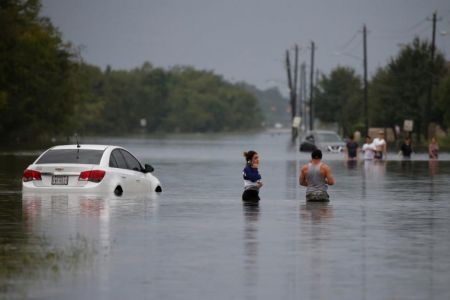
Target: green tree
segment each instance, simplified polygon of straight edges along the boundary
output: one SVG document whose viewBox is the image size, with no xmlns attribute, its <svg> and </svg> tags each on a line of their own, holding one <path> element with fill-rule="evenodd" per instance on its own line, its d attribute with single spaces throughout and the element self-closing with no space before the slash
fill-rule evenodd
<svg viewBox="0 0 450 300">
<path fill-rule="evenodd" d="M 74 106 L 73 113 L 70 120 L 71 128 L 80 134 L 85 134 L 100 131 L 104 123 L 103 118 L 106 101 L 104 95 L 105 81 L 103 73 L 99 67 L 94 66 L 83 63 L 80 63 L 75 65 L 71 80 L 74 84 Z"/>
<path fill-rule="evenodd" d="M 448 129 L 450 126 L 450 75 L 448 72 L 447 75 L 440 83 L 440 84 L 439 88 L 437 92 L 438 105 L 438 110 L 442 117 L 441 116 L 442 121 L 441 124 L 442 124 L 444 128 Z"/>
<path fill-rule="evenodd" d="M 330 76 L 322 75 L 316 87 L 314 102 L 315 112 L 315 116 L 324 122 L 337 122 L 341 130 L 346 134 L 352 133 L 354 129 L 361 129 L 362 125 L 362 104 L 361 81 L 360 77 L 356 75 L 354 70 L 348 67 L 343 67 L 339 66 L 331 71 Z"/>
<path fill-rule="evenodd" d="M 169 104 L 170 108 L 164 123 L 166 130 L 180 132 L 211 131 L 215 132 L 222 131 L 238 130 L 259 128 L 262 121 L 262 115 L 257 101 L 255 97 L 241 88 L 226 82 L 220 77 L 211 72 L 201 71 L 197 71 L 190 67 L 176 67 L 171 70 L 170 75 Z"/>
<path fill-rule="evenodd" d="M 53 27 L 49 19 L 39 17 L 41 5 L 39 0 L 8 0 L 0 2 L 0 55 L 0 133 L 3 137 L 17 139 L 34 139 L 40 136 L 66 133 L 68 129 L 67 115 L 72 112 L 73 102 L 71 90 L 70 73 L 72 68 L 70 45 L 62 42 L 59 32 Z"/>
<path fill-rule="evenodd" d="M 427 111 L 427 96 L 429 91 L 431 74 L 433 74 L 434 82 L 438 82 L 441 77 L 445 74 L 445 61 L 442 53 L 437 53 L 433 67 L 430 63 L 430 59 L 431 47 L 430 43 L 415 38 L 412 43 L 405 46 L 396 57 L 392 58 L 389 64 L 384 68 L 379 69 L 372 80 L 370 91 L 370 113 L 372 126 L 391 127 L 403 124 L 404 119 L 410 119 L 414 120 L 415 128 L 423 131 L 427 128 L 425 112 Z M 436 101 L 432 101 L 430 111 L 434 112 L 431 119 L 436 120 L 440 117 Z"/>
</svg>

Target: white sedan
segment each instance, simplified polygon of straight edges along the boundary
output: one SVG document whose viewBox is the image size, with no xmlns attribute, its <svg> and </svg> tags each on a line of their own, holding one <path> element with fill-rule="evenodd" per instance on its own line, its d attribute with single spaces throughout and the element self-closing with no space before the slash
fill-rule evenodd
<svg viewBox="0 0 450 300">
<path fill-rule="evenodd" d="M 91 192 L 113 192 L 120 197 L 123 193 L 162 192 L 160 181 L 152 173 L 154 168 L 146 163 L 143 168 L 139 160 L 128 151 L 122 147 L 107 145 L 83 145 L 65 145 L 52 147 L 40 155 L 23 173 L 22 182 L 23 192 L 53 191 L 70 192 L 74 191 Z"/>
</svg>

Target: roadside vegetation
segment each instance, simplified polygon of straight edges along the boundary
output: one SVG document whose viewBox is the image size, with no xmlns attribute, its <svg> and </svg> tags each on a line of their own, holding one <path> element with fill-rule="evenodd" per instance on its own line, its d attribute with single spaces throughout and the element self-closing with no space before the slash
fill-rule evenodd
<svg viewBox="0 0 450 300">
<path fill-rule="evenodd" d="M 429 129 L 427 120 L 445 130 L 449 128 L 450 124 L 450 63 L 446 62 L 443 54 L 438 51 L 432 65 L 430 58 L 431 46 L 429 42 L 415 38 L 411 43 L 402 48 L 398 54 L 384 67 L 379 68 L 375 73 L 369 83 L 368 112 L 369 127 L 392 128 L 395 133 L 395 126 L 402 128 L 404 120 L 412 120 L 414 124 L 413 137 L 420 141 Z M 341 133 L 347 135 L 357 130 L 363 132 L 364 126 L 363 97 L 363 83 L 361 78 L 354 69 L 342 66 L 336 68 L 328 75 L 322 75 L 316 87 L 316 99 L 317 107 L 316 116 L 323 121 L 338 123 Z M 429 98 L 431 81 L 433 85 L 431 97 Z"/>
<path fill-rule="evenodd" d="M 237 84 L 232 84 L 210 71 L 196 70 L 190 67 L 179 66 L 168 69 L 157 68 L 147 61 L 140 67 L 130 70 L 114 70 L 109 67 L 104 70 L 84 62 L 76 48 L 72 44 L 64 42 L 61 35 L 48 18 L 39 16 L 41 5 L 39 0 L 8 0 L 0 2 L 0 95 L 0 134 L 3 138 L 1 143 L 15 143 L 47 140 L 54 137 L 69 137 L 76 133 L 83 135 L 107 134 L 112 135 L 139 133 L 171 132 L 218 132 L 260 129 L 264 120 L 257 98 L 253 94 Z"/>
<path fill-rule="evenodd" d="M 287 101 L 276 88 L 263 91 L 245 83 L 231 83 L 211 71 L 197 70 L 188 66 L 178 66 L 167 69 L 158 68 L 147 62 L 132 70 L 115 70 L 109 67 L 103 69 L 84 62 L 78 49 L 69 42 L 64 41 L 61 34 L 48 18 L 40 16 L 41 0 L 6 0 L 0 2 L 0 96 L 0 127 L 1 143 L 19 143 L 31 141 L 47 141 L 52 138 L 70 137 L 76 133 L 80 135 L 119 135 L 141 133 L 233 132 L 238 131 L 259 130 L 265 126 L 272 127 L 277 123 L 289 126 L 289 114 Z M 426 136 L 429 121 L 445 130 L 450 126 L 450 79 L 449 64 L 438 49 L 432 64 L 431 59 L 431 43 L 416 38 L 409 44 L 405 45 L 387 65 L 378 69 L 369 82 L 368 114 L 370 127 L 391 128 L 402 127 L 404 120 L 414 120 L 414 139 L 419 140 Z M 364 124 L 362 79 L 353 68 L 340 65 L 328 74 L 322 74 L 315 86 L 315 116 L 323 122 L 337 123 L 341 134 L 347 135 L 356 130 L 363 131 Z M 433 88 L 430 98 L 429 93 L 431 84 Z"/>
</svg>

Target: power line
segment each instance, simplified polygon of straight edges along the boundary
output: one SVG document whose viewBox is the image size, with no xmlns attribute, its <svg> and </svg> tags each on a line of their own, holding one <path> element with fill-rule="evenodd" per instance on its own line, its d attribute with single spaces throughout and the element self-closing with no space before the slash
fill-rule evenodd
<svg viewBox="0 0 450 300">
<path fill-rule="evenodd" d="M 380 39 L 394 39 L 407 36 L 412 36 L 417 35 L 417 33 L 416 29 L 420 28 L 421 26 L 426 25 L 427 19 L 425 18 L 410 26 L 405 29 L 399 30 L 392 30 L 388 32 L 384 31 L 379 31 L 373 35 L 373 38 Z M 427 24 L 422 30 L 422 32 L 425 28 L 428 29 L 429 27 Z"/>
<path fill-rule="evenodd" d="M 342 50 L 340 51 L 345 50 L 345 48 L 349 46 L 355 39 L 359 33 L 359 31 L 356 31 L 352 37 L 342 46 L 338 48 L 338 49 Z"/>
</svg>

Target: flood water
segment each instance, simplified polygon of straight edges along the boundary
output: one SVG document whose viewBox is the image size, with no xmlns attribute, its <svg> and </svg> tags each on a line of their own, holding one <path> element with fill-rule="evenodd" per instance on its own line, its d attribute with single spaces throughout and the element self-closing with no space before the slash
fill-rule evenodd
<svg viewBox="0 0 450 300">
<path fill-rule="evenodd" d="M 9 299 L 381 299 L 450 299 L 450 202 L 448 194 L 450 178 L 450 156 L 444 153 L 438 161 L 429 162 L 425 154 L 418 154 L 410 161 L 401 161 L 391 152 L 386 163 L 347 165 L 340 155 L 325 154 L 324 159 L 332 168 L 337 184 L 329 189 L 330 204 L 305 204 L 305 188 L 298 186 L 298 170 L 310 157 L 290 147 L 289 135 L 264 133 L 247 136 L 192 136 L 155 139 L 98 139 L 89 142 L 116 144 L 126 147 L 142 161 L 151 163 L 155 168 L 154 174 L 161 180 L 163 191 L 160 195 L 140 195 L 126 194 L 122 197 L 75 194 L 21 194 L 21 173 L 41 151 L 4 152 L 0 154 L 0 298 Z M 243 160 L 242 151 L 250 149 L 258 151 L 261 159 L 260 171 L 264 183 L 259 206 L 244 206 L 241 201 Z"/>
</svg>

